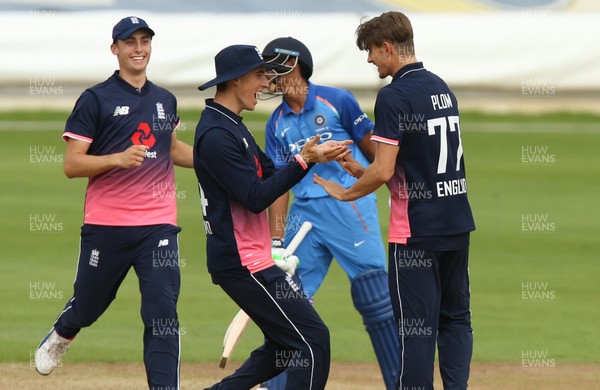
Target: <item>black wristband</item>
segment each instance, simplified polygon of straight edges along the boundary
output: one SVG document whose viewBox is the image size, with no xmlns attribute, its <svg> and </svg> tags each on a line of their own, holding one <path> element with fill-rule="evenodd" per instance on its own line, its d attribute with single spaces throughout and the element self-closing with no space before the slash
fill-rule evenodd
<svg viewBox="0 0 600 390">
<path fill-rule="evenodd" d="M 272 248 L 283 248 L 283 240 L 280 238 L 272 238 L 271 243 Z"/>
</svg>

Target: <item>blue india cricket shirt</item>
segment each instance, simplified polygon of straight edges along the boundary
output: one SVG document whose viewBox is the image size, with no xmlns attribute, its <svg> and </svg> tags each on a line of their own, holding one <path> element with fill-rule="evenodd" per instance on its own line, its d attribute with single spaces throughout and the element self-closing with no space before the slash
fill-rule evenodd
<svg viewBox="0 0 600 390">
<path fill-rule="evenodd" d="M 285 166 L 304 145 L 318 133 L 321 137 L 320 143 L 330 140 L 340 141 L 351 139 L 355 142 L 348 148 L 352 150 L 353 157 L 366 167 L 369 163 L 357 145 L 373 128 L 373 124 L 361 108 L 350 92 L 338 88 L 316 85 L 308 82 L 309 88 L 304 107 L 301 113 L 297 114 L 291 109 L 285 100 L 276 108 L 266 125 L 266 142 L 265 151 L 278 167 Z M 345 171 L 337 162 L 317 164 L 311 171 L 324 178 L 338 182 L 346 188 L 351 186 L 356 180 Z M 295 198 L 316 198 L 329 196 L 322 187 L 314 183 L 311 174 L 302 180 L 292 188 Z"/>
</svg>

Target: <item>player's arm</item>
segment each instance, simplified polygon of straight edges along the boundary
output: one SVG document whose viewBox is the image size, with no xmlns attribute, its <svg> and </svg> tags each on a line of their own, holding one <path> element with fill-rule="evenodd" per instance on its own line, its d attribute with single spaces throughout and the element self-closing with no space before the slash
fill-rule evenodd
<svg viewBox="0 0 600 390">
<path fill-rule="evenodd" d="M 375 142 L 371 141 L 371 137 L 373 133 L 374 124 L 360 106 L 355 97 L 348 91 L 344 90 L 340 95 L 337 105 L 340 113 L 340 118 L 343 126 L 350 135 L 370 163 L 372 163 L 375 157 Z"/>
<path fill-rule="evenodd" d="M 287 213 L 289 201 L 289 192 L 286 192 L 280 197 L 269 207 L 268 211 L 270 230 L 272 238 L 276 238 L 283 239 L 285 231 L 285 224 Z"/>
<path fill-rule="evenodd" d="M 350 187 L 346 189 L 338 183 L 324 179 L 314 173 L 314 182 L 322 186 L 333 198 L 344 201 L 351 201 L 367 195 L 375 191 L 383 184 L 390 180 L 394 172 L 396 158 L 399 150 L 398 146 L 381 143 L 377 143 L 375 158 L 372 164 L 367 167 L 362 176 Z"/>
<path fill-rule="evenodd" d="M 363 153 L 369 162 L 373 162 L 375 158 L 376 147 L 376 143 L 371 140 L 372 131 L 368 131 L 370 132 L 366 133 L 357 145 Z"/>
<path fill-rule="evenodd" d="M 201 156 L 203 169 L 212 176 L 227 193 L 232 198 L 240 203 L 251 212 L 258 213 L 262 212 L 298 181 L 302 179 L 309 170 L 298 163 L 292 163 L 278 170 L 269 178 L 262 180 L 257 173 L 257 167 L 249 164 L 245 156 L 241 152 L 238 142 L 230 133 L 214 129 L 209 131 L 204 135 L 198 145 L 197 156 Z"/>
<path fill-rule="evenodd" d="M 141 165 L 145 157 L 146 151 L 149 147 L 142 145 L 134 145 L 122 152 L 113 154 L 99 156 L 86 154 L 91 144 L 90 143 L 71 138 L 66 138 L 67 145 L 63 167 L 66 176 L 70 178 L 81 177 L 91 177 L 107 171 L 114 168 L 121 168 L 128 169 L 137 167 Z"/>
<path fill-rule="evenodd" d="M 193 147 L 177 139 L 175 130 L 172 134 L 171 149 L 170 153 L 174 164 L 181 167 L 189 168 L 193 168 Z"/>
<path fill-rule="evenodd" d="M 338 162 L 347 173 L 356 178 L 360 178 L 364 173 L 367 167 L 365 167 L 352 157 L 352 154 L 338 160 Z M 376 146 L 375 142 L 371 141 L 372 130 L 366 134 L 358 144 L 359 147 L 368 160 L 372 163 L 375 156 Z"/>
<path fill-rule="evenodd" d="M 241 154 L 237 140 L 227 133 L 223 136 L 222 132 L 212 130 L 203 135 L 203 141 L 197 151 L 198 155 L 203 156 L 203 164 L 205 168 L 219 183 L 232 198 L 236 200 L 253 213 L 259 213 L 263 211 L 305 176 L 313 163 L 330 161 L 349 152 L 345 143 L 334 143 L 318 145 L 319 136 L 305 144 L 298 156 L 293 162 L 274 172 L 272 176 L 264 180 L 260 179 L 256 171 L 256 167 L 248 164 L 245 156 Z"/>
</svg>

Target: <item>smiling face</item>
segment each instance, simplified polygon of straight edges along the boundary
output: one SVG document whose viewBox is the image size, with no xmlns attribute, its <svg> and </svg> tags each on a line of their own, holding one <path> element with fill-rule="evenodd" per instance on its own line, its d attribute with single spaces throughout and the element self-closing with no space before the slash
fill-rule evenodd
<svg viewBox="0 0 600 390">
<path fill-rule="evenodd" d="M 379 78 L 382 79 L 386 78 L 389 75 L 391 75 L 389 67 L 390 57 L 386 43 L 379 46 L 372 45 L 368 48 L 367 52 L 368 52 L 367 62 L 371 63 L 377 67 Z"/>
<path fill-rule="evenodd" d="M 133 75 L 139 75 L 145 73 L 151 54 L 151 35 L 149 31 L 142 29 L 136 31 L 128 38 L 124 40 L 118 40 L 110 46 L 113 54 L 117 56 L 120 70 L 121 73 Z"/>
<path fill-rule="evenodd" d="M 265 66 L 261 66 L 234 80 L 237 85 L 235 92 L 236 102 L 240 112 L 243 110 L 254 110 L 257 103 L 257 95 L 269 86 L 266 75 Z"/>
</svg>

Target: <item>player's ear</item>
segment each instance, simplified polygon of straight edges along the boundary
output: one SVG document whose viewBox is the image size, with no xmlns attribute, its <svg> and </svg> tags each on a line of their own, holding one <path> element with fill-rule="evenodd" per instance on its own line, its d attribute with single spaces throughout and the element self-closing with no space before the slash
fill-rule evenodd
<svg viewBox="0 0 600 390">
<path fill-rule="evenodd" d="M 118 47 L 116 42 L 113 42 L 112 44 L 111 42 L 110 49 L 113 55 L 117 55 L 118 53 Z"/>
<path fill-rule="evenodd" d="M 386 54 L 391 55 L 394 53 L 395 49 L 394 45 L 390 42 L 388 41 L 384 41 L 382 47 L 383 45 L 383 48 L 386 53 Z"/>
</svg>

